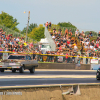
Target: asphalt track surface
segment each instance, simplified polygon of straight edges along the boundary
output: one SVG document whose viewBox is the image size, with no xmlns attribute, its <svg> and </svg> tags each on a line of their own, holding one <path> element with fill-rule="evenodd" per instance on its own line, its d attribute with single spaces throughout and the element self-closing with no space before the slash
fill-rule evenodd
<svg viewBox="0 0 100 100">
<path fill-rule="evenodd" d="M 86 83 L 84 84 L 89 83 L 100 83 L 100 81 L 96 80 L 96 71 L 89 71 L 83 70 L 85 71 L 74 70 L 76 71 L 72 70 L 69 71 L 65 70 L 44 70 L 46 71 L 42 70 L 36 70 L 34 74 L 29 73 L 29 71 L 25 71 L 24 73 L 18 73 L 20 72 L 13 73 L 10 71 L 6 71 L 3 73 L 0 72 L 0 86 L 16 86 L 31 85 L 47 85 L 52 84 L 50 85 L 57 84 L 76 84 L 76 83 L 80 84 L 83 83 L 81 84 Z"/>
</svg>

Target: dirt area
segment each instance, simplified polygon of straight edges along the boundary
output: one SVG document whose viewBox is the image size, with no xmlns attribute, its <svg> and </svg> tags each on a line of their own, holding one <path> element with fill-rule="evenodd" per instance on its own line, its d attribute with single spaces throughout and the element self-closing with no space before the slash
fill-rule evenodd
<svg viewBox="0 0 100 100">
<path fill-rule="evenodd" d="M 22 89 L 16 89 L 4 90 L 0 90 L 0 100 L 100 100 L 100 86 L 80 86 L 80 90 L 81 94 L 79 95 L 72 95 L 68 94 L 62 95 L 62 93 L 68 91 L 68 89 L 71 87 L 69 86 L 65 87 L 62 87 L 62 90 L 60 87 L 56 87 L 42 88 L 38 88 Z M 2 94 L 3 92 L 3 96 Z"/>
</svg>

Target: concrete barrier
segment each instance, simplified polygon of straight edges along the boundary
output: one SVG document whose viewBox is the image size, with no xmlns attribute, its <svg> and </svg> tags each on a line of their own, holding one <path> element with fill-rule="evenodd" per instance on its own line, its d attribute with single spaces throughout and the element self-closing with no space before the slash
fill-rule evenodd
<svg viewBox="0 0 100 100">
<path fill-rule="evenodd" d="M 81 70 L 90 70 L 91 68 L 91 64 L 81 64 Z"/>
<path fill-rule="evenodd" d="M 39 63 L 39 66 L 35 69 L 77 69 L 75 68 L 76 64 L 68 63 Z M 80 70 L 90 70 L 90 64 L 81 64 L 81 66 Z"/>
<path fill-rule="evenodd" d="M 14 88 L 10 88 L 12 87 L 8 88 L 7 87 L 5 88 L 1 88 L 0 86 L 0 100 L 100 100 L 100 83 L 96 84 L 89 84 L 91 85 L 87 84 L 79 85 L 80 84 L 73 85 L 75 84 L 71 85 L 73 84 L 63 85 L 58 85 L 58 84 L 55 86 L 49 86 L 51 85 L 39 87 L 38 85 L 38 87 L 34 86 L 35 87 L 28 87 L 30 86 L 24 87 L 20 86 L 19 89 L 17 86 L 17 89 L 14 85 Z M 73 90 L 70 91 L 74 91 L 73 95 L 72 93 L 67 94 L 69 92 L 67 92 L 72 86 L 73 88 Z M 78 86 L 80 86 L 75 89 L 74 88 L 75 87 Z M 65 93 L 66 95 L 62 95 Z M 78 92 L 78 96 L 77 94 Z"/>
</svg>

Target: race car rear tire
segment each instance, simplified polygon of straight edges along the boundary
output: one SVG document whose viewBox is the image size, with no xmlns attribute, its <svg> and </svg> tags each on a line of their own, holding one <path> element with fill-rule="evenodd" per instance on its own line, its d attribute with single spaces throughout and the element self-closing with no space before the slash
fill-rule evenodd
<svg viewBox="0 0 100 100">
<path fill-rule="evenodd" d="M 2 69 L 0 69 L 1 72 L 5 72 L 4 71 L 3 67 Z"/>
<path fill-rule="evenodd" d="M 100 80 L 99 78 L 95 78 L 98 80 Z"/>
<path fill-rule="evenodd" d="M 33 67 L 30 69 L 30 73 L 34 73 L 35 71 L 35 67 Z"/>
<path fill-rule="evenodd" d="M 24 67 L 22 66 L 19 71 L 20 73 L 24 73 Z"/>
<path fill-rule="evenodd" d="M 12 69 L 12 73 L 15 73 L 17 71 L 14 69 Z"/>
</svg>

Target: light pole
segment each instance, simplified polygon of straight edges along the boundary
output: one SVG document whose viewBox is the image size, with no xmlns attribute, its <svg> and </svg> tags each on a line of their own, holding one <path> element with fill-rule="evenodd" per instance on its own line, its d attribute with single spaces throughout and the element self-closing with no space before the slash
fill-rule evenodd
<svg viewBox="0 0 100 100">
<path fill-rule="evenodd" d="M 27 36 L 29 24 L 30 14 L 30 10 L 28 13 L 28 19 L 26 32 L 26 37 L 25 41 L 27 42 Z"/>
</svg>

